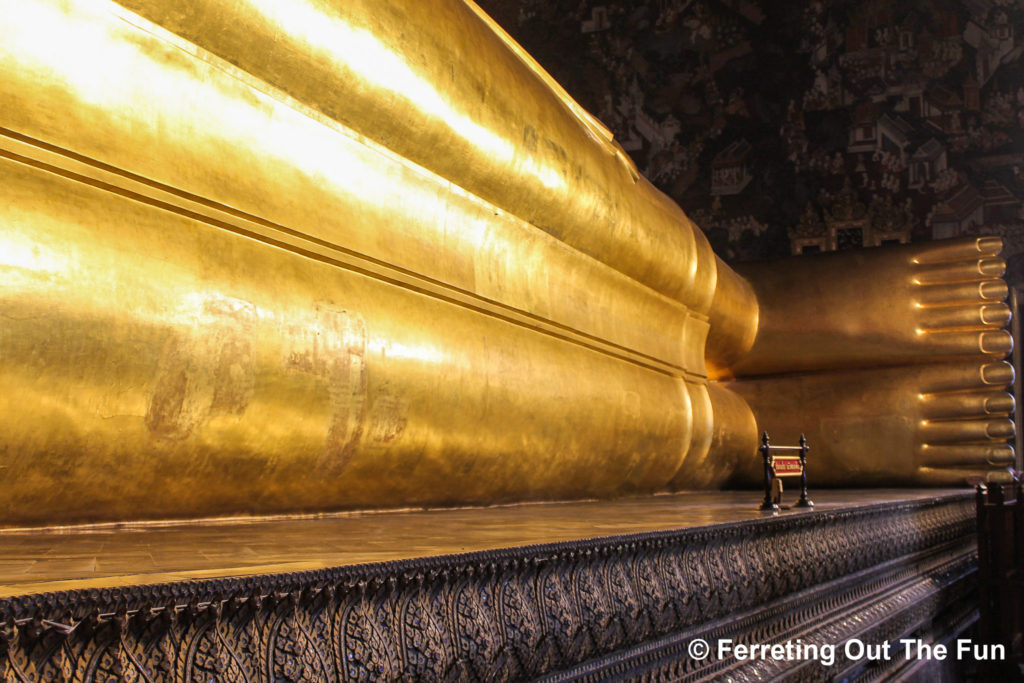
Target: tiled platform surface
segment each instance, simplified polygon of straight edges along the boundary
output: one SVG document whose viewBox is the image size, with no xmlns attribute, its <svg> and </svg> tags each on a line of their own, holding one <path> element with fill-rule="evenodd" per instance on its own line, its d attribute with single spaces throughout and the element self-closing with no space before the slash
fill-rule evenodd
<svg viewBox="0 0 1024 683">
<path fill-rule="evenodd" d="M 816 662 L 741 662 L 692 659 L 686 645 L 694 638 L 763 642 L 839 643 L 854 636 L 873 644 L 913 635 L 935 642 L 961 629 L 973 618 L 970 595 L 976 564 L 972 491 L 813 491 L 814 510 L 761 514 L 757 492 L 683 494 L 616 501 L 475 509 L 338 515 L 299 519 L 210 521 L 199 524 L 8 531 L 0 533 L 0 575 L 6 597 L 0 597 L 0 680 L 299 681 L 402 681 L 620 680 L 882 680 L 893 671 L 840 659 L 826 668 Z"/>
<path fill-rule="evenodd" d="M 51 530 L 0 530 L 0 597 L 70 589 L 296 571 L 572 541 L 591 538 L 688 528 L 772 517 L 757 510 L 762 495 L 756 491 L 695 492 L 618 500 L 457 509 L 334 514 L 312 517 L 265 519 L 206 520 L 200 523 L 168 523 L 74 527 Z M 819 490 L 812 496 L 818 511 L 947 496 L 960 490 Z M 779 512 L 779 516 L 810 514 L 814 511 L 792 509 Z"/>
</svg>

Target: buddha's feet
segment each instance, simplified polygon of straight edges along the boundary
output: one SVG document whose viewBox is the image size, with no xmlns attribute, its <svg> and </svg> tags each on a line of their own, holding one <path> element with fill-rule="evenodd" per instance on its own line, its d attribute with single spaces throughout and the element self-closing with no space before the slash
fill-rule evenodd
<svg viewBox="0 0 1024 683">
<path fill-rule="evenodd" d="M 777 443 L 795 442 L 801 432 L 806 433 L 816 455 L 811 461 L 812 480 L 837 485 L 952 485 L 1008 468 L 1015 460 L 1007 440 L 1013 437 L 1013 399 L 1004 389 L 1013 379 L 1013 367 L 1001 360 L 1012 350 L 1012 339 L 1005 329 L 1011 310 L 1002 302 L 1008 290 L 1001 278 L 1006 265 L 999 257 L 1001 239 L 985 237 L 795 259 L 790 263 L 751 267 L 744 272 L 757 290 L 761 313 L 758 335 L 751 353 L 733 369 L 738 380 L 726 384 L 750 403 L 760 428 L 769 432 Z"/>
</svg>

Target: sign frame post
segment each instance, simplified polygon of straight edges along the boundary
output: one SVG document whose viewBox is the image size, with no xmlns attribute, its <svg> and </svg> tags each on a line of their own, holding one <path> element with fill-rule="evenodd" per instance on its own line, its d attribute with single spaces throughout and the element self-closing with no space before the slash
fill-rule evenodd
<svg viewBox="0 0 1024 683">
<path fill-rule="evenodd" d="M 772 476 L 771 460 L 769 438 L 767 431 L 763 431 L 761 439 L 762 443 L 759 449 L 763 458 L 764 472 L 764 484 L 765 494 L 764 499 L 759 508 L 762 511 L 777 511 L 781 508 L 772 500 L 771 482 Z"/>
<path fill-rule="evenodd" d="M 801 493 L 799 501 L 795 505 L 795 507 L 802 508 L 810 508 L 814 506 L 814 503 L 808 499 L 807 483 L 806 464 L 807 453 L 809 449 L 805 435 L 801 432 L 800 441 L 800 455 L 801 473 L 800 477 L 801 481 Z"/>
</svg>

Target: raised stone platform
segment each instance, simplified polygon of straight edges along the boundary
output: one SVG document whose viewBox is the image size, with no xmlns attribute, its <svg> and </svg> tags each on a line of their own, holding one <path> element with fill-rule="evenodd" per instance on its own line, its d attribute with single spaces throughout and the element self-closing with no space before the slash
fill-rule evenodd
<svg viewBox="0 0 1024 683">
<path fill-rule="evenodd" d="M 839 643 L 855 637 L 869 644 L 909 637 L 944 639 L 969 625 L 975 614 L 969 597 L 976 560 L 973 494 L 969 491 L 874 491 L 814 491 L 815 510 L 760 514 L 758 492 L 682 494 L 620 501 L 257 520 L 0 532 L 0 678 L 4 680 L 297 681 L 400 680 L 604 680 L 609 678 L 766 680 L 784 674 L 807 680 L 872 680 L 914 662 L 850 662 L 839 653 L 831 667 L 816 661 L 743 661 L 693 658 L 687 648 L 694 637 L 709 641 Z"/>
</svg>

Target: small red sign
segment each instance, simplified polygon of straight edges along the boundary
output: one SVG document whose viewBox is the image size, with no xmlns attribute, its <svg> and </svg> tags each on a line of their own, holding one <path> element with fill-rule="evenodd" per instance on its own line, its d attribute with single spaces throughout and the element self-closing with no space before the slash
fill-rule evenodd
<svg viewBox="0 0 1024 683">
<path fill-rule="evenodd" d="M 786 476 L 799 476 L 802 472 L 799 456 L 774 455 L 772 458 L 772 468 L 775 476 L 779 477 Z"/>
</svg>

